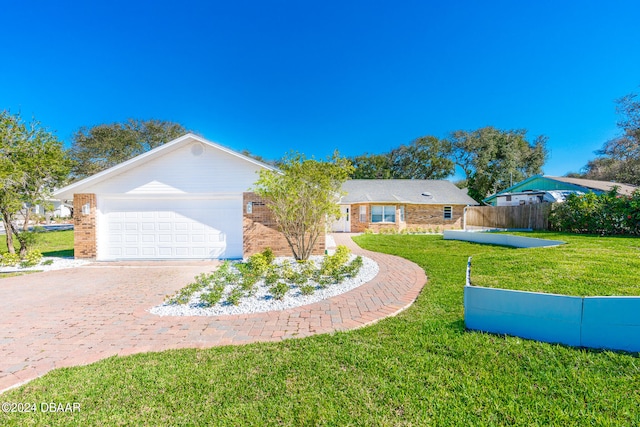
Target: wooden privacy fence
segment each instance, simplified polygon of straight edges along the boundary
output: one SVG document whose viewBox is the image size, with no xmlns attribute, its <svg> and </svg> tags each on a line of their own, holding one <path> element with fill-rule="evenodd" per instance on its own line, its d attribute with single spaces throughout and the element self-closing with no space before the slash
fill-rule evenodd
<svg viewBox="0 0 640 427">
<path fill-rule="evenodd" d="M 548 219 L 551 208 L 551 203 L 534 204 L 515 206 L 472 206 L 466 208 L 465 219 L 465 229 L 482 228 L 530 229 L 537 230 L 546 230 L 550 227 Z"/>
</svg>

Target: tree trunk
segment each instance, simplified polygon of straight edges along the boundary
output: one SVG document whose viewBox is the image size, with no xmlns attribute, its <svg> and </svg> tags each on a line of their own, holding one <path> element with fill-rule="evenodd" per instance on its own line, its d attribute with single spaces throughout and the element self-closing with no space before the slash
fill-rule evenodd
<svg viewBox="0 0 640 427">
<path fill-rule="evenodd" d="M 23 216 L 24 220 L 22 229 L 24 230 L 22 231 L 28 231 L 28 229 L 29 225 L 28 225 L 30 217 L 30 208 L 25 208 L 25 212 Z"/>
<path fill-rule="evenodd" d="M 7 247 L 7 251 L 12 254 L 15 254 L 15 249 L 13 243 L 14 228 L 11 220 L 11 216 L 7 212 L 3 210 L 2 213 L 3 220 L 5 227 L 6 239 Z"/>
<path fill-rule="evenodd" d="M 27 247 L 24 241 L 23 241 L 19 239 L 20 241 L 19 255 L 22 260 L 26 255 L 27 253 Z"/>
</svg>

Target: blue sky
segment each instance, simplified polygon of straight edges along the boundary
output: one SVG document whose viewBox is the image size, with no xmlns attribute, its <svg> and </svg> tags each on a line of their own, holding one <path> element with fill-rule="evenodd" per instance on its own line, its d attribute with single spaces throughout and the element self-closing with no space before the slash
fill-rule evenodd
<svg viewBox="0 0 640 427">
<path fill-rule="evenodd" d="M 293 149 L 321 158 L 338 149 L 344 155 L 384 152 L 423 135 L 444 136 L 457 129 L 470 130 L 489 125 L 504 129 L 528 128 L 529 136 L 548 135 L 551 157 L 544 168 L 546 174 L 559 175 L 582 168 L 607 139 L 617 135 L 615 99 L 640 90 L 640 24 L 640 2 L 634 1 L 388 1 L 103 1 L 4 1 L 0 13 L 0 34 L 4 43 L 0 57 L 0 107 L 40 121 L 68 144 L 77 128 L 135 118 L 177 121 L 214 142 L 274 159 Z"/>
</svg>

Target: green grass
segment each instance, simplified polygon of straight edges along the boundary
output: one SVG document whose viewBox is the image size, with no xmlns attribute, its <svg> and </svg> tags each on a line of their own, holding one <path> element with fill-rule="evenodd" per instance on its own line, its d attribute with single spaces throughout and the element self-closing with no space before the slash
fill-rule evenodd
<svg viewBox="0 0 640 427">
<path fill-rule="evenodd" d="M 10 272 L 0 272 L 0 279 L 4 278 L 21 276 L 34 273 L 40 272 L 43 270 L 30 270 L 30 271 Z"/>
<path fill-rule="evenodd" d="M 524 236 L 566 241 L 567 244 L 549 248 L 517 249 L 493 246 L 472 245 L 467 251 L 472 257 L 472 281 L 473 285 L 581 296 L 609 296 L 613 295 L 630 296 L 640 296 L 640 238 L 616 237 L 582 236 L 559 233 L 515 233 Z"/>
<path fill-rule="evenodd" d="M 401 255 L 424 267 L 430 280 L 414 305 L 397 316 L 359 330 L 274 343 L 172 351 L 111 358 L 89 366 L 55 370 L 44 377 L 2 395 L 3 402 L 80 402 L 80 414 L 0 414 L 5 425 L 213 425 L 438 426 L 543 425 L 572 426 L 596 425 L 611 426 L 640 425 L 640 362 L 637 354 L 592 351 L 501 336 L 465 331 L 463 320 L 463 287 L 467 256 L 505 255 L 510 249 L 443 240 L 438 236 L 364 236 L 357 237 L 357 242 L 368 249 Z"/>
<path fill-rule="evenodd" d="M 74 257 L 74 252 L 73 248 L 74 244 L 73 230 L 67 230 L 63 231 L 50 231 L 39 234 L 38 238 L 38 242 L 33 249 L 40 250 L 43 256 L 56 257 Z M 6 235 L 0 235 L 0 252 L 7 252 Z M 14 247 L 18 250 L 19 244 L 14 240 Z"/>
</svg>

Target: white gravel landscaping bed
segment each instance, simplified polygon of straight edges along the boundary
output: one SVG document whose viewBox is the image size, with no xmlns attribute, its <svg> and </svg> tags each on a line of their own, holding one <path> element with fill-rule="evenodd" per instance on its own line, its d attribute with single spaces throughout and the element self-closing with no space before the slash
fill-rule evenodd
<svg viewBox="0 0 640 427">
<path fill-rule="evenodd" d="M 372 280 L 379 272 L 378 264 L 369 258 L 362 257 L 363 264 L 356 277 L 348 278 L 341 283 L 327 285 L 324 289 L 318 286 L 313 295 L 302 295 L 297 287 L 293 285 L 282 300 L 276 300 L 271 296 L 267 286 L 261 281 L 257 283 L 258 289 L 252 297 L 243 297 L 238 305 L 234 306 L 223 302 L 211 307 L 203 307 L 199 298 L 201 292 L 194 294 L 188 304 L 178 305 L 164 304 L 153 307 L 148 311 L 153 314 L 164 316 L 211 316 L 258 313 L 283 310 L 313 303 L 347 292 Z M 319 264 L 323 258 L 318 256 L 309 258 Z M 291 258 L 276 258 L 276 263 L 281 263 Z M 225 294 L 229 291 L 230 287 L 226 287 Z M 356 258 L 352 254 L 351 259 Z"/>
<path fill-rule="evenodd" d="M 14 266 L 4 266 L 0 267 L 0 273 L 26 272 L 27 271 L 49 271 L 56 270 L 79 267 L 90 263 L 91 261 L 79 259 L 59 257 L 43 257 L 38 265 L 23 268 L 18 265 Z M 48 260 L 52 260 L 52 264 L 44 265 L 42 263 Z"/>
</svg>

